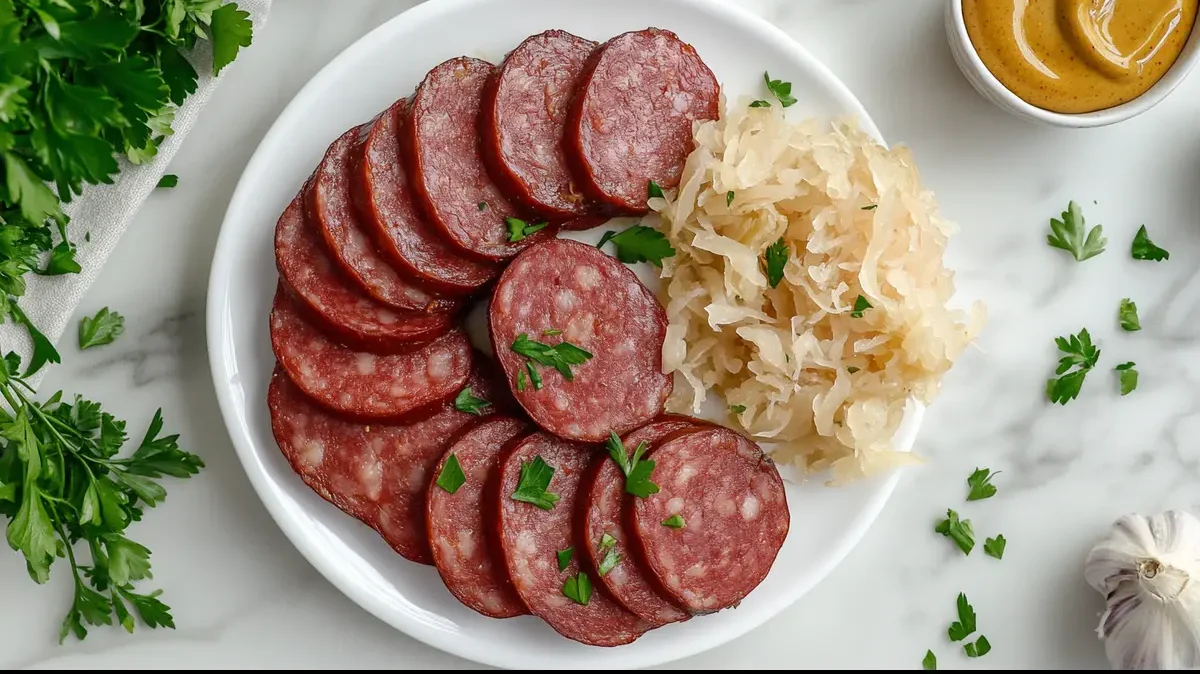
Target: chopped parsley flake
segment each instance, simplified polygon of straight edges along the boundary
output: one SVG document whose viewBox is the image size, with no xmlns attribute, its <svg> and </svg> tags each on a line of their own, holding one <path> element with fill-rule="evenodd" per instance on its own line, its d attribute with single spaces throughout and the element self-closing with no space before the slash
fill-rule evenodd
<svg viewBox="0 0 1200 674">
<path fill-rule="evenodd" d="M 552 346 L 547 344 L 531 340 L 526 333 L 520 333 L 511 346 L 512 351 L 542 365 L 555 368 L 569 381 L 573 381 L 574 377 L 570 367 L 582 364 L 593 358 L 592 354 L 568 342 L 564 341 Z M 535 387 L 539 387 L 535 381 Z"/>
<path fill-rule="evenodd" d="M 782 107 L 786 108 L 796 103 L 798 100 L 791 96 L 792 83 L 779 80 L 772 80 L 767 72 L 764 72 L 764 80 L 769 91 L 777 97 Z"/>
<path fill-rule="evenodd" d="M 642 262 L 649 262 L 661 268 L 663 259 L 672 257 L 677 253 L 661 232 L 651 227 L 640 225 L 634 225 L 619 233 L 605 232 L 597 246 L 602 248 L 605 243 L 612 241 L 616 249 L 616 257 L 623 263 L 632 264 Z"/>
<path fill-rule="evenodd" d="M 959 520 L 958 514 L 952 510 L 947 510 L 947 518 L 938 524 L 935 528 L 935 532 L 953 540 L 965 556 L 969 555 L 975 544 L 974 532 L 970 520 Z"/>
<path fill-rule="evenodd" d="M 782 237 L 766 248 L 764 255 L 764 265 L 768 282 L 771 288 L 776 288 L 783 279 L 785 267 L 790 255 L 790 249 Z"/>
<path fill-rule="evenodd" d="M 1119 324 L 1122 329 L 1129 332 L 1138 331 L 1141 329 L 1137 306 L 1131 299 L 1126 298 L 1121 300 L 1119 307 Z"/>
<path fill-rule="evenodd" d="M 1131 255 L 1133 259 L 1138 260 L 1158 261 L 1169 260 L 1170 255 L 1168 251 L 1155 245 L 1149 238 L 1146 227 L 1143 225 L 1136 234 L 1131 246 Z"/>
<path fill-rule="evenodd" d="M 873 307 L 865 297 L 861 294 L 856 297 L 851 313 L 851 317 L 856 318 L 862 318 L 865 311 Z"/>
<path fill-rule="evenodd" d="M 452 495 L 467 481 L 455 454 L 451 454 L 447 459 L 436 481 L 436 485 Z"/>
<path fill-rule="evenodd" d="M 1103 235 L 1102 226 L 1098 225 L 1088 231 L 1080 206 L 1075 202 L 1070 200 L 1067 210 L 1061 214 L 1061 219 L 1051 219 L 1050 224 L 1051 233 L 1047 237 L 1047 241 L 1050 246 L 1067 251 L 1080 263 L 1104 252 L 1107 242 Z"/>
<path fill-rule="evenodd" d="M 484 399 L 476 397 L 472 392 L 472 388 L 468 386 L 459 393 L 454 402 L 454 407 L 459 411 L 478 416 L 482 416 L 488 413 L 488 409 L 492 406 L 490 402 Z"/>
<path fill-rule="evenodd" d="M 541 390 L 543 387 L 543 381 L 533 362 L 531 361 L 526 361 L 526 369 L 529 375 L 530 380 L 533 386 L 534 390 Z"/>
<path fill-rule="evenodd" d="M 662 522 L 662 525 L 674 529 L 682 529 L 686 527 L 686 523 L 683 517 L 679 514 L 675 514 Z"/>
<path fill-rule="evenodd" d="M 540 456 L 536 456 L 531 462 L 521 464 L 518 486 L 510 497 L 514 500 L 530 503 L 543 510 L 552 510 L 560 499 L 558 495 L 548 491 L 555 470 L 545 462 Z"/>
<path fill-rule="evenodd" d="M 592 585 L 589 577 L 584 572 L 580 572 L 577 576 L 569 577 L 565 582 L 562 589 L 563 595 L 580 605 L 587 606 L 590 600 L 592 592 Z"/>
<path fill-rule="evenodd" d="M 566 570 L 570 564 L 574 553 L 574 549 L 573 546 L 560 551 L 556 552 L 558 572 L 562 572 Z"/>
<path fill-rule="evenodd" d="M 1137 388 L 1139 375 L 1134 362 L 1129 362 L 1116 366 L 1115 370 L 1119 372 L 1120 394 L 1123 396 L 1127 395 Z"/>
<path fill-rule="evenodd" d="M 632 458 L 630 458 L 620 438 L 614 433 L 610 432 L 610 436 L 607 442 L 607 448 L 610 456 L 618 465 L 626 477 L 625 491 L 638 497 L 645 498 L 659 491 L 659 487 L 650 479 L 655 466 L 655 462 L 641 459 L 648 446 L 644 441 L 636 447 Z"/>
<path fill-rule="evenodd" d="M 605 576 L 620 562 L 621 556 L 615 551 L 616 540 L 607 533 L 602 535 L 599 546 L 599 551 L 605 553 L 603 558 L 599 564 L 597 571 L 600 576 Z"/>
<path fill-rule="evenodd" d="M 967 500 L 972 501 L 984 500 L 995 495 L 998 489 L 989 481 L 999 472 L 993 472 L 989 469 L 985 468 L 978 468 L 968 477 L 967 482 L 970 488 Z"/>
<path fill-rule="evenodd" d="M 985 554 L 997 559 L 1002 559 L 1006 545 L 1006 540 L 1003 535 L 999 535 L 994 538 L 987 538 L 983 547 Z"/>
<path fill-rule="evenodd" d="M 976 615 L 973 608 L 966 597 L 965 593 L 960 593 L 957 598 L 956 602 L 957 612 L 959 620 L 953 623 L 948 630 L 948 635 L 950 640 L 956 642 L 962 641 L 975 632 L 977 625 Z"/>
<path fill-rule="evenodd" d="M 512 217 L 506 217 L 505 220 L 509 230 L 508 241 L 512 243 L 518 242 L 547 227 L 549 223 L 544 222 L 533 224 L 529 224 L 520 219 Z"/>
</svg>

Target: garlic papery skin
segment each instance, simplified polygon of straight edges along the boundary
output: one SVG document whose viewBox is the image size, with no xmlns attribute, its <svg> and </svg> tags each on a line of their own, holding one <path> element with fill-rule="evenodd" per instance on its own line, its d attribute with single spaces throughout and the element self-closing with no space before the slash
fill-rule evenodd
<svg viewBox="0 0 1200 674">
<path fill-rule="evenodd" d="M 1085 562 L 1085 580 L 1106 598 L 1106 606 L 1096 633 L 1103 639 L 1110 664 L 1116 669 L 1143 670 L 1172 669 L 1192 669 L 1200 667 L 1200 520 L 1185 511 L 1172 510 L 1155 516 L 1127 515 L 1114 524 L 1107 538 L 1095 546 Z"/>
</svg>

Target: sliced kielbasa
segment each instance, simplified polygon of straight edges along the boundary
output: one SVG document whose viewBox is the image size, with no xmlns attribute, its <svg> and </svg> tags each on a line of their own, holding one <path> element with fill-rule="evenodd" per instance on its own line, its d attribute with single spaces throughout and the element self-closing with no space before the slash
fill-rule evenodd
<svg viewBox="0 0 1200 674">
<path fill-rule="evenodd" d="M 301 197 L 296 197 L 277 221 L 275 236 L 275 259 L 281 279 L 310 319 L 339 342 L 355 348 L 377 353 L 392 353 L 413 348 L 413 344 L 430 341 L 450 330 L 454 324 L 454 315 L 445 313 L 407 312 L 396 310 L 373 299 L 349 283 L 330 259 L 319 236 L 305 219 Z"/>
<path fill-rule="evenodd" d="M 486 261 L 500 261 L 510 258 L 529 245 L 552 237 L 556 228 L 549 226 L 511 242 L 508 218 L 518 217 L 517 211 L 488 175 L 479 148 L 477 123 L 483 89 L 495 66 L 479 59 L 460 57 L 440 64 L 429 72 L 416 91 L 407 125 L 401 138 L 415 199 L 429 222 L 439 229 L 449 243 L 465 253 Z"/>
<path fill-rule="evenodd" d="M 508 573 L 520 597 L 532 612 L 565 637 L 593 646 L 615 646 L 633 642 L 651 626 L 612 600 L 579 562 L 575 547 L 577 543 L 575 512 L 577 493 L 594 451 L 593 447 L 565 441 L 543 433 L 535 433 L 511 445 L 501 458 L 495 494 L 498 519 L 498 538 Z M 547 490 L 558 498 L 549 509 L 512 498 L 522 485 L 522 474 L 528 472 L 538 458 L 553 471 Z M 580 590 L 581 583 L 588 589 Z"/>
<path fill-rule="evenodd" d="M 488 617 L 505 618 L 529 613 L 512 586 L 500 554 L 487 532 L 494 519 L 493 504 L 484 500 L 489 481 L 498 470 L 497 460 L 509 441 L 529 431 L 528 422 L 510 417 L 492 416 L 461 434 L 450 446 L 429 476 L 430 483 L 427 499 L 427 532 L 435 566 L 449 591 L 466 606 Z M 461 470 L 464 481 L 452 491 L 437 483 L 451 461 Z"/>
<path fill-rule="evenodd" d="M 626 502 L 625 476 L 617 463 L 606 454 L 598 454 L 585 482 L 585 492 L 580 504 L 583 521 L 584 548 L 594 569 L 608 571 L 598 575 L 599 580 L 612 596 L 627 609 L 656 626 L 686 620 L 691 615 L 667 599 L 650 577 L 640 561 L 632 552 L 628 543 L 623 513 Z M 629 455 L 634 453 L 639 444 L 644 443 L 650 448 L 667 436 L 680 430 L 710 427 L 710 423 L 682 416 L 664 415 L 625 436 L 622 440 Z M 606 559 L 615 560 L 615 564 L 605 564 Z"/>
<path fill-rule="evenodd" d="M 669 31 L 651 28 L 614 37 L 594 52 L 581 78 L 566 126 L 564 149 L 577 183 L 584 194 L 618 212 L 638 214 L 647 212 L 648 185 L 651 180 L 666 190 L 678 186 L 686 158 L 694 147 L 693 128 L 694 121 L 717 119 L 721 87 L 694 49 Z"/>
<path fill-rule="evenodd" d="M 491 77 L 485 90 L 480 115 L 481 147 L 491 175 L 514 203 L 545 218 L 560 219 L 575 217 L 587 212 L 587 200 L 574 184 L 562 148 L 563 130 L 576 85 L 588 58 L 596 47 L 596 43 L 560 30 L 550 30 L 528 38 L 507 55 L 503 63 Z"/>
<path fill-rule="evenodd" d="M 403 277 L 382 259 L 359 219 L 354 207 L 350 187 L 357 161 L 356 154 L 362 151 L 362 141 L 371 125 L 367 124 L 348 131 L 332 143 L 306 189 L 306 206 L 309 216 L 321 233 L 333 257 L 347 274 L 374 298 L 398 309 L 412 311 L 454 311 L 458 303 L 437 298 L 410 279 Z"/>
<path fill-rule="evenodd" d="M 514 260 L 497 283 L 489 309 L 489 321 L 494 352 L 519 403 L 540 427 L 564 438 L 587 442 L 601 442 L 612 432 L 623 435 L 659 414 L 672 389 L 672 379 L 662 373 L 662 348 L 666 327 L 665 311 L 653 295 L 624 264 L 591 246 L 563 238 L 534 246 Z M 561 369 L 537 363 L 527 352 L 538 345 L 565 351 L 579 362 Z"/>
<path fill-rule="evenodd" d="M 498 275 L 500 269 L 494 264 L 471 259 L 452 249 L 430 223 L 424 220 L 416 207 L 406 171 L 400 156 L 400 133 L 409 114 L 409 101 L 401 98 L 375 120 L 367 137 L 352 186 L 355 199 L 365 226 L 372 231 L 380 246 L 380 252 L 401 271 L 429 287 L 441 292 L 458 295 L 475 291 Z"/>
<path fill-rule="evenodd" d="M 425 490 L 429 473 L 443 455 L 450 438 L 481 418 L 458 410 L 448 404 L 426 419 L 402 426 L 375 422 L 364 424 L 341 419 L 314 405 L 277 365 L 269 386 L 268 401 L 273 433 L 283 455 L 308 486 L 330 503 L 376 530 L 390 546 L 406 558 L 424 564 L 433 563 L 426 534 Z M 468 383 L 476 397 L 490 399 L 495 388 L 488 376 L 477 371 Z"/>
<path fill-rule="evenodd" d="M 435 340 L 404 353 L 385 355 L 356 351 L 330 340 L 306 320 L 291 297 L 281 286 L 276 293 L 270 319 L 272 346 L 276 357 L 293 382 L 318 404 L 344 417 L 362 420 L 401 420 L 422 414 L 453 398 L 467 382 L 473 360 L 470 344 L 464 332 L 456 328 Z"/>
<path fill-rule="evenodd" d="M 783 482 L 773 462 L 751 441 L 731 430 L 717 427 L 697 430 L 685 429 L 661 441 L 648 457 L 656 463 L 651 478 L 661 491 L 644 498 L 631 498 L 627 503 L 632 544 L 638 548 L 651 576 L 673 601 L 693 614 L 706 613 L 734 606 L 766 578 L 788 533 L 790 518 Z"/>
</svg>

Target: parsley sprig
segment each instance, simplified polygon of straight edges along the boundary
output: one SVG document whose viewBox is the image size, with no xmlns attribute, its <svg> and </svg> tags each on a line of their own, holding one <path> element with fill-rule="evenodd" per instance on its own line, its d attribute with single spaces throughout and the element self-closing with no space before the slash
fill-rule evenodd
<svg viewBox="0 0 1200 674">
<path fill-rule="evenodd" d="M 466 386 L 456 397 L 454 403 L 454 407 L 459 411 L 477 416 L 483 416 L 487 414 L 491 411 L 492 403 L 485 399 L 475 396 L 470 386 Z"/>
<path fill-rule="evenodd" d="M 659 486 L 650 480 L 656 463 L 650 460 L 644 460 L 643 456 L 648 447 L 646 442 L 638 443 L 631 458 L 621 440 L 614 432 L 610 432 L 606 445 L 609 455 L 618 466 L 626 477 L 625 489 L 627 493 L 643 498 L 659 492 Z"/>
<path fill-rule="evenodd" d="M 1046 237 L 1049 245 L 1069 252 L 1077 261 L 1081 262 L 1096 256 L 1104 252 L 1107 241 L 1103 236 L 1102 226 L 1097 225 L 1088 231 L 1081 207 L 1075 202 L 1070 200 L 1067 210 L 1061 214 L 1061 219 L 1051 219 L 1050 224 L 1051 233 Z"/>
<path fill-rule="evenodd" d="M 994 538 L 987 538 L 983 547 L 985 554 L 998 559 L 1002 559 L 1007 541 L 1003 535 L 999 535 Z"/>
<path fill-rule="evenodd" d="M 954 621 L 948 629 L 948 635 L 950 640 L 956 642 L 962 641 L 976 631 L 977 625 L 977 618 L 972 605 L 969 602 L 965 593 L 959 593 L 956 602 L 958 621 Z"/>
<path fill-rule="evenodd" d="M 1131 245 L 1131 257 L 1136 260 L 1159 261 L 1169 260 L 1170 254 L 1168 251 L 1154 244 L 1149 237 L 1146 228 L 1143 224 L 1136 234 Z"/>
<path fill-rule="evenodd" d="M 560 499 L 558 495 L 547 490 L 554 476 L 554 468 L 549 465 L 539 456 L 535 456 L 529 463 L 522 462 L 520 469 L 518 485 L 510 497 L 514 500 L 530 503 L 543 510 L 552 510 Z"/>
<path fill-rule="evenodd" d="M 1141 329 L 1137 305 L 1130 298 L 1125 298 L 1120 301 L 1118 315 L 1120 327 L 1125 331 L 1129 332 L 1140 331 Z"/>
<path fill-rule="evenodd" d="M 450 454 L 443 466 L 435 482 L 436 485 L 448 493 L 453 494 L 466 482 L 466 477 L 455 454 Z"/>
<path fill-rule="evenodd" d="M 127 438 L 126 423 L 101 410 L 100 404 L 77 397 L 66 403 L 60 391 L 41 404 L 29 398 L 34 391 L 19 375 L 20 358 L 12 352 L 0 364 L 0 394 L 9 409 L 0 408 L 0 513 L 8 517 L 7 542 L 24 556 L 31 579 L 40 584 L 47 582 L 54 559 L 65 556 L 72 572 L 73 600 L 61 628 L 60 641 L 72 634 L 83 640 L 89 626 L 118 624 L 131 633 L 135 628 L 134 613 L 149 627 L 175 627 L 169 607 L 159 599 L 160 591 L 138 592 L 134 584 L 151 577 L 150 550 L 125 536 L 129 525 L 142 519 L 145 507 L 154 507 L 165 499 L 166 491 L 158 482 L 164 476 L 188 478 L 205 466 L 200 458 L 179 448 L 177 435 L 161 435 L 164 420 L 158 410 L 134 453 L 120 456 Z M 75 547 L 81 542 L 92 562 L 88 565 Z"/>
<path fill-rule="evenodd" d="M 767 72 L 764 72 L 764 80 L 768 89 L 779 101 L 782 107 L 786 108 L 798 102 L 791 94 L 792 84 L 781 80 L 772 80 Z"/>
<path fill-rule="evenodd" d="M 564 582 L 562 590 L 563 595 L 580 605 L 587 606 L 590 600 L 592 593 L 592 584 L 589 576 L 584 572 L 580 571 L 576 576 L 568 577 Z"/>
<path fill-rule="evenodd" d="M 862 318 L 866 310 L 873 308 L 867 298 L 860 294 L 857 297 L 852 307 L 851 316 L 853 318 Z"/>
<path fill-rule="evenodd" d="M 557 568 L 559 572 L 564 572 L 569 566 L 574 554 L 574 547 L 571 546 L 563 550 L 556 551 Z"/>
<path fill-rule="evenodd" d="M 629 264 L 641 262 L 649 262 L 661 268 L 663 259 L 675 256 L 676 251 L 661 232 L 653 228 L 640 225 L 634 225 L 619 233 L 606 230 L 596 247 L 601 248 L 610 241 L 615 245 L 617 258 L 622 262 Z"/>
<path fill-rule="evenodd" d="M 25 293 L 27 272 L 52 275 L 80 272 L 61 205 L 82 193 L 84 186 L 111 182 L 119 170 L 118 155 L 137 165 L 152 160 L 162 139 L 170 133 L 175 111 L 197 87 L 198 74 L 185 55 L 202 39 L 212 43 L 214 74 L 221 72 L 251 40 L 250 14 L 220 0 L 172 0 L 40 2 L 0 0 L 0 191 L 0 320 L 11 319 L 28 329 L 36 348 L 28 373 L 36 372 L 35 362 L 59 362 L 52 345 L 29 320 L 18 315 L 16 304 Z"/>
<path fill-rule="evenodd" d="M 544 343 L 529 339 L 528 333 L 520 333 L 511 346 L 511 350 L 541 365 L 554 368 L 568 381 L 574 381 L 574 375 L 570 367 L 584 364 L 595 356 L 591 353 L 569 342 L 564 341 L 552 346 Z M 541 388 L 541 380 L 537 376 L 537 372 L 532 367 L 528 367 L 531 377 L 534 378 L 535 388 Z"/>
<path fill-rule="evenodd" d="M 508 241 L 513 243 L 520 241 L 545 228 L 550 224 L 548 222 L 534 223 L 527 223 L 526 221 L 513 217 L 506 217 L 505 221 L 508 228 Z"/>
<path fill-rule="evenodd" d="M 964 593 L 959 593 L 957 600 L 957 611 L 959 620 L 953 623 L 948 630 L 949 639 L 954 642 L 961 642 L 975 632 L 977 628 L 977 621 L 975 612 Z M 985 636 L 980 635 L 975 642 L 964 644 L 964 653 L 971 658 L 981 657 L 991 651 L 990 644 Z"/>
<path fill-rule="evenodd" d="M 606 575 L 620 562 L 621 558 L 620 554 L 615 551 L 616 539 L 607 533 L 603 533 L 598 548 L 598 552 L 605 553 L 597 568 L 598 575 L 602 577 Z"/>
<path fill-rule="evenodd" d="M 991 479 L 999 473 L 986 468 L 978 468 L 968 477 L 967 482 L 970 488 L 967 501 L 971 501 L 984 500 L 992 497 L 997 493 L 997 489 L 995 485 L 991 484 Z"/>
<path fill-rule="evenodd" d="M 975 538 L 973 528 L 970 520 L 960 520 L 957 512 L 951 509 L 947 509 L 947 518 L 936 525 L 935 532 L 953 540 L 965 556 L 969 555 L 975 545 Z"/>
<path fill-rule="evenodd" d="M 81 350 L 112 343 L 124 332 L 124 318 L 119 313 L 111 312 L 105 306 L 93 317 L 84 317 L 79 324 L 78 344 Z"/>
<path fill-rule="evenodd" d="M 1087 330 L 1083 328 L 1078 335 L 1056 338 L 1055 343 L 1063 354 L 1055 373 L 1058 377 L 1047 380 L 1047 395 L 1052 402 L 1064 405 L 1078 397 L 1086 375 L 1097 365 L 1101 351 L 1094 346 Z"/>
<path fill-rule="evenodd" d="M 1127 362 L 1114 367 L 1118 374 L 1121 396 L 1127 395 L 1136 389 L 1138 383 L 1139 373 L 1135 368 L 1136 364 L 1133 362 Z"/>
<path fill-rule="evenodd" d="M 790 247 L 781 236 L 776 242 L 767 247 L 763 255 L 763 265 L 770 288 L 776 288 L 783 279 L 785 266 L 790 256 Z"/>
</svg>

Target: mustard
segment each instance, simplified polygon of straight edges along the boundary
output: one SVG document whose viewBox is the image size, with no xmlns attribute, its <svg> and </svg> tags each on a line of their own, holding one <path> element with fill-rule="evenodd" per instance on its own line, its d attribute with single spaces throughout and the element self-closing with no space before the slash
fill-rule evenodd
<svg viewBox="0 0 1200 674">
<path fill-rule="evenodd" d="M 1034 106 L 1060 113 L 1085 113 L 1113 107 L 1137 98 L 1158 82 L 1178 59 L 1193 29 L 1200 0 L 962 0 L 964 18 L 971 42 L 986 67 L 1007 89 Z"/>
</svg>

